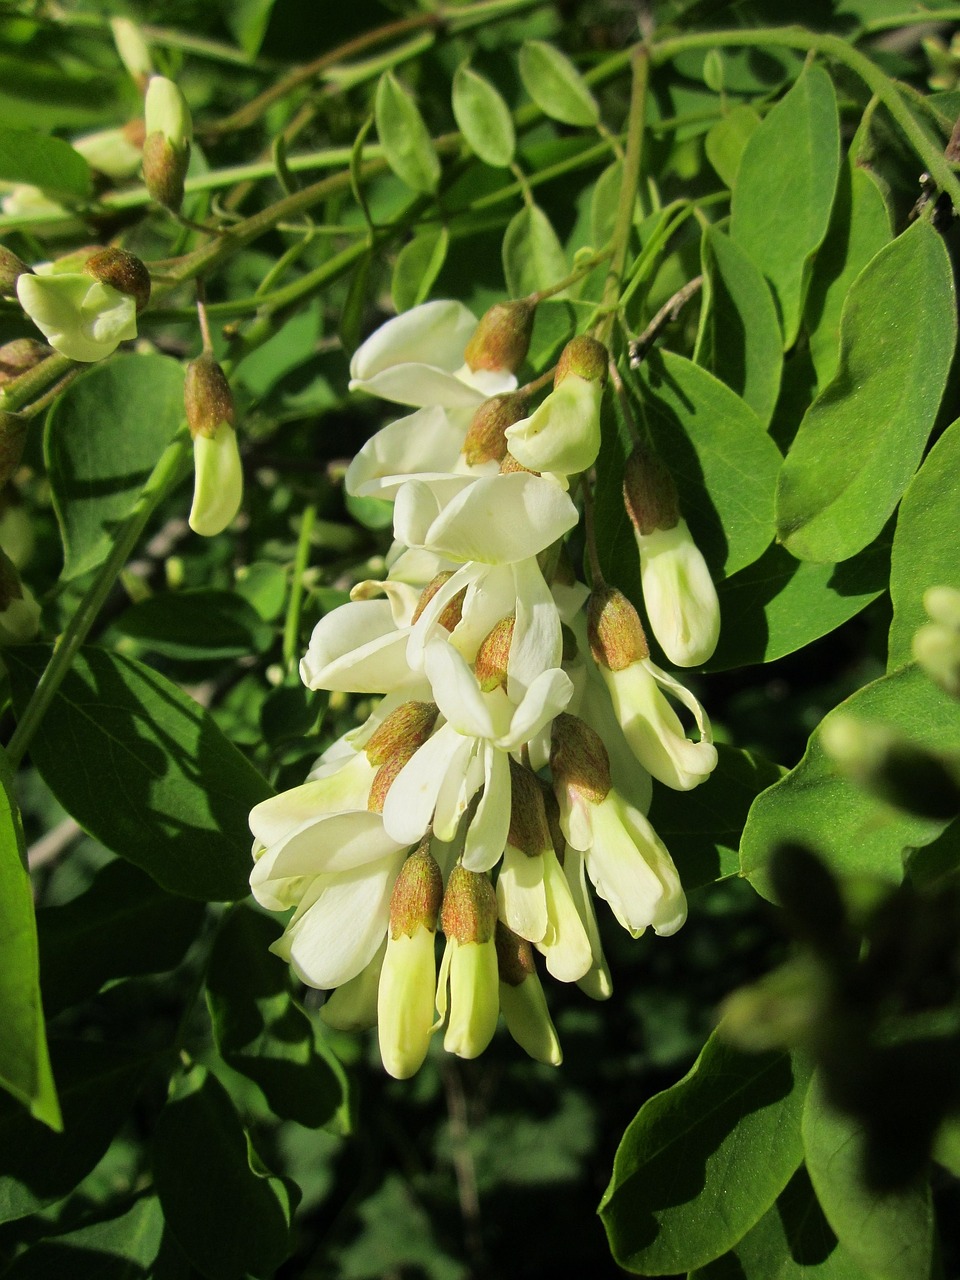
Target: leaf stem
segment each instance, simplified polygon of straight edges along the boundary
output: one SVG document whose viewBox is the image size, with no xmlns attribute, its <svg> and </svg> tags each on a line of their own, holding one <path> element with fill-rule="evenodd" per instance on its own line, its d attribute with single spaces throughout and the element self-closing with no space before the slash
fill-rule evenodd
<svg viewBox="0 0 960 1280">
<path fill-rule="evenodd" d="M 117 530 L 109 556 L 97 573 L 64 631 L 55 644 L 53 654 L 18 722 L 7 748 L 7 755 L 14 769 L 20 764 L 51 702 L 155 508 L 167 493 L 181 480 L 188 470 L 189 441 L 185 430 L 177 435 L 161 456 L 131 512 Z"/>
<path fill-rule="evenodd" d="M 303 580 L 309 562 L 311 539 L 316 517 L 316 504 L 308 504 L 302 515 L 289 598 L 284 624 L 283 641 L 283 657 L 285 673 L 289 675 L 296 670 L 298 653 L 300 648 L 299 636 L 303 594 Z"/>
<path fill-rule="evenodd" d="M 0 411 L 15 412 L 21 409 L 35 397 L 41 394 L 73 368 L 73 361 L 62 354 L 55 353 L 43 360 L 33 368 L 9 382 L 0 392 Z"/>
</svg>

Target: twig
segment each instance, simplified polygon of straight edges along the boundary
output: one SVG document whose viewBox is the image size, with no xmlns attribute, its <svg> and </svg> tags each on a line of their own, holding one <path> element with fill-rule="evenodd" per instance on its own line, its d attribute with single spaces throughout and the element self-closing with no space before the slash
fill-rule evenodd
<svg viewBox="0 0 960 1280">
<path fill-rule="evenodd" d="M 457 1185 L 461 1216 L 463 1220 L 465 1244 L 471 1264 L 472 1280 L 479 1280 L 486 1272 L 485 1252 L 482 1235 L 479 1198 L 474 1161 L 470 1146 L 466 1102 L 459 1066 L 452 1062 L 444 1062 L 442 1072 L 448 1111 L 452 1158 Z"/>
<path fill-rule="evenodd" d="M 703 283 L 703 276 L 699 275 L 693 278 L 672 296 L 658 311 L 641 335 L 628 343 L 629 361 L 630 368 L 637 368 L 666 325 L 675 322 L 686 302 L 698 292 Z"/>
</svg>

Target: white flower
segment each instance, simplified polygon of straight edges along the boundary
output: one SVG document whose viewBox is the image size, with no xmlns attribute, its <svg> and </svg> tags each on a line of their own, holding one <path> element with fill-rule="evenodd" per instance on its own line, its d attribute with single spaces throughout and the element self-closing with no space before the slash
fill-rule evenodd
<svg viewBox="0 0 960 1280">
<path fill-rule="evenodd" d="M 97 361 L 111 354 L 120 343 L 136 337 L 136 302 L 134 297 L 81 271 L 57 271 L 54 263 L 40 263 L 34 269 L 34 274 L 24 273 L 17 279 L 17 295 L 24 310 L 45 336 L 52 347 L 68 358 L 84 362 Z"/>
<path fill-rule="evenodd" d="M 676 666 L 689 667 L 705 663 L 716 649 L 720 627 L 720 611 L 716 588 L 703 556 L 694 542 L 685 521 L 681 518 L 674 527 L 642 534 L 634 530 L 640 557 L 640 568 L 644 602 L 652 630 L 668 659 Z"/>
<path fill-rule="evenodd" d="M 596 460 L 600 445 L 600 410 L 603 388 L 601 381 L 586 379 L 575 374 L 568 374 L 530 416 L 506 428 L 506 436 L 511 454 L 523 466 L 531 470 L 566 476 L 588 470 Z"/>
<path fill-rule="evenodd" d="M 391 501 L 403 483 L 412 478 L 429 481 L 457 474 L 476 474 L 478 469 L 466 467 L 461 453 L 473 409 L 447 409 L 434 405 L 388 424 L 366 442 L 350 463 L 344 481 L 348 493 L 361 497 L 374 497 Z M 497 464 L 486 464 L 484 470 L 497 472 Z"/>
<path fill-rule="evenodd" d="M 215 536 L 230 524 L 238 512 L 243 497 L 243 472 L 235 429 L 228 422 L 222 422 L 212 436 L 198 435 L 193 439 L 195 477 L 194 495 L 188 522 L 191 529 L 201 536 Z"/>
</svg>

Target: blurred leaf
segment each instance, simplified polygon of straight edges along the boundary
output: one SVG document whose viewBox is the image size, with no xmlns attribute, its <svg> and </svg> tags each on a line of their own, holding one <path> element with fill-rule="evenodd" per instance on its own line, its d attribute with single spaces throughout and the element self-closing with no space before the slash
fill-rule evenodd
<svg viewBox="0 0 960 1280">
<path fill-rule="evenodd" d="M 960 425 L 960 420 L 951 425 L 933 447 L 907 488 L 899 509 L 891 559 L 890 586 L 893 614 L 889 638 L 888 671 L 911 661 L 912 637 L 916 630 L 929 620 L 922 602 L 925 590 L 930 586 L 947 585 L 960 589 L 960 549 L 957 531 L 957 478 L 960 473 Z"/>
<path fill-rule="evenodd" d="M 428 226 L 417 233 L 400 251 L 395 263 L 391 281 L 391 294 L 395 309 L 400 313 L 420 304 L 426 300 L 446 258 L 449 242 L 449 236 L 446 226 Z"/>
<path fill-rule="evenodd" d="M 649 817 L 652 826 L 667 846 L 679 869 L 684 887 L 687 891 L 739 872 L 739 840 L 751 805 L 758 794 L 780 779 L 783 771 L 775 764 L 759 755 L 718 743 L 718 764 L 706 781 L 689 793 L 681 793 L 666 787 L 655 787 Z"/>
<path fill-rule="evenodd" d="M 322 328 L 321 308 L 317 301 L 298 311 L 278 327 L 268 340 L 240 360 L 232 376 L 257 399 L 261 399 L 287 374 L 315 357 Z"/>
<path fill-rule="evenodd" d="M 97 870 L 89 887 L 65 905 L 40 908 L 37 918 L 41 972 L 46 1002 L 50 1016 L 94 994 L 110 979 L 165 971 L 175 968 L 196 936 L 205 913 L 202 904 L 168 894 L 135 867 L 116 859 Z"/>
<path fill-rule="evenodd" d="M 712 227 L 706 227 L 702 241 L 702 266 L 704 278 L 704 295 L 694 361 L 707 369 L 745 400 L 764 424 L 768 424 L 777 401 L 782 365 L 781 337 L 776 311 L 770 291 L 760 271 L 734 241 Z"/>
<path fill-rule="evenodd" d="M 818 1077 L 812 1079 L 803 1113 L 802 1133 L 807 1168 L 824 1215 L 844 1248 L 872 1280 L 923 1280 L 931 1275 L 934 1253 L 934 1217 L 929 1185 L 925 1183 L 901 1191 L 880 1193 L 869 1188 L 865 1175 L 865 1145 L 863 1131 L 858 1122 L 832 1108 L 825 1099 Z"/>
<path fill-rule="evenodd" d="M 557 284 L 569 274 L 563 248 L 546 213 L 537 205 L 523 207 L 511 220 L 504 235 L 502 250 L 503 267 L 508 295 L 516 298 Z"/>
<path fill-rule="evenodd" d="M 856 555 L 838 565 L 798 561 L 782 547 L 774 543 L 756 562 L 718 584 L 722 623 L 717 650 L 705 665 L 708 670 L 727 670 L 776 660 L 835 630 L 887 590 L 891 547 L 886 534 Z"/>
<path fill-rule="evenodd" d="M 144 1195 L 123 1213 L 41 1241 L 19 1257 L 4 1277 L 13 1280 L 48 1280 L 55 1276 L 77 1280 L 145 1280 L 160 1248 L 164 1222 L 158 1199 Z"/>
<path fill-rule="evenodd" d="M 24 1217 L 65 1196 L 98 1163 L 132 1107 L 152 1058 L 137 1049 L 90 1041 L 53 1041 L 49 1047 L 63 1115 L 63 1133 L 56 1134 L 30 1117 L 13 1101 L 0 1096 L 0 1144 L 4 1153 L 0 1184 L 0 1223 Z"/>
<path fill-rule="evenodd" d="M 220 0 L 218 4 L 228 28 L 248 57 L 254 58 L 259 51 L 267 30 L 274 5 L 274 0 L 230 0 L 226 3 Z"/>
<path fill-rule="evenodd" d="M 732 190 L 735 185 L 743 153 L 749 140 L 761 122 L 761 117 L 751 105 L 741 104 L 735 106 L 708 130 L 704 143 L 707 158 L 725 185 Z"/>
<path fill-rule="evenodd" d="M 31 758 L 53 793 L 73 818 L 106 846 L 149 873 L 162 887 L 190 898 L 232 900 L 247 895 L 251 844 L 245 816 L 251 807 L 271 793 L 267 783 L 219 731 L 210 715 L 167 679 L 136 661 L 93 648 L 81 651 L 53 699 L 31 745 Z M 25 646 L 6 652 L 15 707 L 21 714 L 50 656 L 43 646 Z"/>
<path fill-rule="evenodd" d="M 827 233 L 839 165 L 839 131 L 836 98 L 831 80 L 820 65 L 807 65 L 793 86 L 753 131 L 744 149 L 732 197 L 730 235 L 768 278 L 779 306 L 785 349 L 792 347 L 797 337 L 812 259 Z"/>
<path fill-rule="evenodd" d="M 484 77 L 465 64 L 461 64 L 454 76 L 452 92 L 452 110 L 458 126 L 472 150 L 489 166 L 507 168 L 513 160 L 516 139 L 510 110 L 497 89 Z"/>
<path fill-rule="evenodd" d="M 5 751 L 0 750 L 0 940 L 0 1020 L 3 1030 L 0 1040 L 0 1085 L 30 1110 L 35 1119 L 58 1130 L 61 1126 L 61 1116 L 49 1060 L 39 979 L 37 935 L 30 878 L 26 865 L 26 848 L 20 812 L 13 791 L 13 779 Z"/>
<path fill-rule="evenodd" d="M 153 1168 L 155 1184 L 166 1219 L 182 1250 L 206 1280 L 241 1280 L 248 1275 L 267 1280 L 288 1254 L 290 1218 L 295 1204 L 288 1183 L 264 1172 L 225 1088 L 201 1067 L 194 1067 L 181 1082 L 157 1119 L 153 1140 Z"/>
<path fill-rule="evenodd" d="M 60 139 L 28 129 L 0 127 L 0 181 L 26 184 L 40 188 L 51 197 L 80 201 L 89 195 L 92 187 L 91 172 L 86 160 L 67 143 Z"/>
<path fill-rule="evenodd" d="M 274 629 L 260 618 L 252 606 L 234 592 L 203 589 L 185 589 L 151 596 L 127 609 L 114 624 L 122 634 L 135 640 L 146 650 L 172 659 L 195 660 L 228 659 L 266 652 L 274 638 Z"/>
<path fill-rule="evenodd" d="M 592 245 L 598 249 L 605 247 L 609 242 L 613 234 L 623 177 L 623 164 L 618 159 L 602 172 L 593 189 L 590 208 L 590 235 Z"/>
<path fill-rule="evenodd" d="M 282 1119 L 292 1120 L 311 1128 L 329 1124 L 345 1104 L 341 1080 L 316 1050 L 313 1023 L 292 998 L 290 967 L 267 949 L 283 932 L 275 920 L 243 905 L 226 917 L 217 935 L 207 974 L 207 996 L 217 1048 L 226 1062 L 260 1086 L 273 1112 Z"/>
<path fill-rule="evenodd" d="M 519 55 L 519 70 L 524 86 L 532 99 L 547 116 L 566 124 L 585 127 L 594 126 L 599 120 L 599 109 L 590 89 L 570 60 L 553 45 L 541 40 L 529 40 L 522 44 Z"/>
<path fill-rule="evenodd" d="M 728 1254 L 691 1274 L 689 1280 L 869 1280 L 837 1240 L 818 1203 L 805 1168 L 801 1166 L 774 1205 Z"/>
<path fill-rule="evenodd" d="M 778 535 L 795 557 L 822 562 L 844 560 L 870 543 L 882 528 L 919 463 L 945 387 L 956 338 L 956 303 L 949 260 L 943 241 L 928 223 L 920 220 L 872 259 L 853 285 L 842 310 L 840 366 L 835 377 L 807 410 L 783 466 L 777 490 Z"/>
<path fill-rule="evenodd" d="M 152 354 L 119 354 L 91 368 L 67 388 L 48 414 L 44 437 L 44 451 L 55 508 L 63 536 L 64 560 L 63 578 L 69 580 L 98 566 L 108 555 L 116 528 L 130 514 L 151 471 L 183 420 L 183 372 L 179 363 L 168 357 Z"/>
<path fill-rule="evenodd" d="M 767 873 L 768 858 L 777 844 L 785 841 L 805 843 L 815 850 L 838 876 L 861 875 L 897 883 L 902 877 L 904 856 L 913 848 L 931 843 L 947 823 L 910 817 L 888 806 L 839 775 L 821 747 L 821 726 L 832 718 L 833 711 L 812 734 L 802 760 L 785 778 L 758 797 L 749 814 L 741 845 L 741 869 L 759 893 L 771 897 Z M 960 714 L 955 703 L 915 667 L 906 667 L 866 685 L 834 710 L 839 714 L 849 714 L 868 723 L 879 723 L 916 740 L 934 741 L 939 751 L 960 751 Z"/>
<path fill-rule="evenodd" d="M 283 611 L 287 593 L 287 573 L 282 565 L 262 559 L 245 566 L 238 572 L 235 588 L 236 594 L 249 603 L 264 621 L 274 622 Z"/>
<path fill-rule="evenodd" d="M 377 89 L 375 103 L 375 116 L 377 132 L 390 168 L 409 187 L 416 191 L 429 194 L 436 190 L 440 179 L 440 163 L 428 130 L 414 99 L 401 85 L 392 72 L 388 71 L 381 76 Z"/>
<path fill-rule="evenodd" d="M 746 1054 L 732 1048 L 715 1031 L 685 1079 L 646 1102 L 625 1133 L 616 1155 L 613 1176 L 599 1209 L 616 1262 L 639 1275 L 658 1275 L 691 1270 L 722 1255 L 759 1221 L 781 1193 L 801 1161 L 800 1117 L 808 1072 L 785 1053 Z"/>
</svg>

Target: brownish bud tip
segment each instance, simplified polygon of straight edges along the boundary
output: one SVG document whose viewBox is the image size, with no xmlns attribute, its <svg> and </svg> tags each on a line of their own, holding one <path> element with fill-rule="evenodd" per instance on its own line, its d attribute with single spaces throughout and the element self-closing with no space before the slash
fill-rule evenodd
<svg viewBox="0 0 960 1280">
<path fill-rule="evenodd" d="M 135 299 L 137 312 L 143 311 L 149 301 L 151 289 L 149 272 L 143 262 L 133 254 L 116 247 L 107 247 L 90 256 L 84 264 L 83 272 Z"/>
<path fill-rule="evenodd" d="M 447 631 L 452 632 L 461 620 L 466 588 L 462 588 L 445 606 L 437 620 Z M 411 619 L 411 625 L 416 623 L 435 594 L 452 575 L 452 571 L 444 571 L 435 576 L 423 589 Z"/>
<path fill-rule="evenodd" d="M 497 919 L 495 940 L 499 977 L 500 981 L 514 987 L 520 986 L 528 977 L 536 973 L 533 951 L 530 943 L 515 933 L 501 921 Z"/>
<path fill-rule="evenodd" d="M 638 443 L 625 464 L 623 490 L 625 508 L 639 535 L 648 535 L 656 531 L 675 528 L 680 519 L 679 501 L 675 481 L 662 460 Z"/>
<path fill-rule="evenodd" d="M 528 769 L 518 764 L 510 758 L 511 793 L 511 811 L 508 843 L 530 857 L 540 856 L 546 850 L 553 847 L 544 802 L 544 793 L 538 778 Z"/>
<path fill-rule="evenodd" d="M 143 160 L 142 169 L 145 184 L 151 197 L 165 207 L 175 212 L 179 212 L 184 197 L 184 183 L 189 161 L 189 143 L 177 148 L 159 129 L 145 137 L 143 145 Z"/>
<path fill-rule="evenodd" d="M 608 371 L 609 353 L 604 345 L 588 335 L 580 335 L 571 340 L 562 351 L 554 376 L 554 386 L 558 387 L 567 376 L 574 374 L 588 381 L 605 384 Z"/>
<path fill-rule="evenodd" d="M 601 737 L 581 719 L 568 713 L 561 713 L 554 719 L 552 727 L 550 767 L 557 785 L 574 792 L 589 803 L 598 804 L 605 799 L 612 786 L 609 757 Z"/>
<path fill-rule="evenodd" d="M 133 146 L 143 151 L 146 135 L 145 122 L 143 118 L 138 117 L 131 120 L 121 128 L 121 132 L 126 140 Z"/>
<path fill-rule="evenodd" d="M 506 370 L 515 373 L 525 359 L 529 346 L 536 306 L 527 298 L 509 302 L 496 304 L 485 313 L 464 352 L 465 361 L 472 371 L 483 370 Z"/>
<path fill-rule="evenodd" d="M 227 379 L 221 367 L 211 354 L 205 352 L 187 366 L 185 385 L 185 412 L 192 436 L 212 437 L 223 422 L 235 426 L 235 412 L 233 399 Z"/>
<path fill-rule="evenodd" d="M 0 385 L 10 381 L 33 368 L 52 353 L 52 348 L 40 341 L 30 338 L 18 338 L 0 346 Z"/>
<path fill-rule="evenodd" d="M 649 657 L 649 649 L 641 621 L 635 608 L 621 591 L 605 584 L 593 590 L 588 602 L 588 634 L 591 651 L 596 663 L 612 671 L 622 670 L 639 660 Z"/>
<path fill-rule="evenodd" d="M 482 691 L 487 692 L 506 685 L 509 656 L 516 620 L 515 615 L 511 614 L 498 622 L 481 643 L 475 659 L 474 670 Z"/>
<path fill-rule="evenodd" d="M 393 890 L 390 909 L 390 929 L 393 939 L 405 934 L 412 937 L 420 927 L 435 932 L 443 897 L 442 875 L 438 864 L 431 853 L 428 836 L 403 864 Z"/>
<path fill-rule="evenodd" d="M 480 405 L 474 414 L 465 438 L 462 452 L 467 465 L 476 465 L 491 461 L 502 461 L 507 453 L 506 429 L 526 416 L 526 400 L 518 395 L 504 395 L 491 398 Z"/>
<path fill-rule="evenodd" d="M 382 765 L 399 755 L 410 756 L 429 738 L 439 713 L 437 705 L 433 703 L 409 701 L 394 710 L 372 734 L 365 747 L 367 757 L 371 764 Z"/>
<path fill-rule="evenodd" d="M 459 863 L 451 873 L 443 898 L 441 913 L 441 927 L 445 935 L 463 945 L 469 943 L 487 943 L 494 938 L 497 920 L 497 903 L 495 891 L 487 875 L 467 870 Z"/>
<path fill-rule="evenodd" d="M 0 295 L 11 298 L 16 296 L 16 282 L 20 275 L 30 273 L 32 269 L 15 254 L 4 246 L 0 245 Z"/>
<path fill-rule="evenodd" d="M 519 472 L 536 475 L 542 474 L 520 464 L 513 455 L 508 451 L 501 461 L 499 470 L 500 474 L 510 474 Z"/>
</svg>

